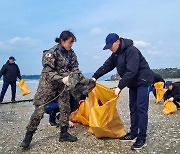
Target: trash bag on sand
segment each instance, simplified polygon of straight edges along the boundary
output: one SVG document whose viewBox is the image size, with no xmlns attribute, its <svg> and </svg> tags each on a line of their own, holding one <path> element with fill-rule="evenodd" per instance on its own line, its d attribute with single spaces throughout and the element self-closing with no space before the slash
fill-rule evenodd
<svg viewBox="0 0 180 154">
<path fill-rule="evenodd" d="M 86 100 L 84 101 L 80 104 L 79 109 L 71 114 L 72 121 L 74 122 L 83 123 L 81 124 L 85 125 L 89 126 L 89 113 L 90 111 L 89 106 L 89 102 Z"/>
<path fill-rule="evenodd" d="M 95 88 L 89 93 L 88 98 L 87 100 L 80 104 L 80 108 L 76 112 L 72 113 L 72 119 L 74 122 L 78 122 L 83 124 L 85 125 L 89 125 L 89 130 L 87 131 L 93 134 L 98 138 L 108 137 L 113 138 L 118 138 L 123 136 L 126 134 L 124 129 L 124 125 L 122 121 L 116 108 L 116 105 L 118 97 L 114 94 L 113 90 L 106 87 L 97 83 Z"/>
<path fill-rule="evenodd" d="M 177 108 L 175 104 L 171 101 L 168 101 L 168 100 L 164 102 L 163 111 L 162 110 L 163 114 L 169 114 L 176 113 L 177 112 Z"/>
</svg>

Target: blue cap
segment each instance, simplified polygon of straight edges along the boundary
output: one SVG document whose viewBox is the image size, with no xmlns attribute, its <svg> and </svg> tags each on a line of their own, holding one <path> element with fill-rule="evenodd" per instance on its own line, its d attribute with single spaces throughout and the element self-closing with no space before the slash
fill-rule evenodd
<svg viewBox="0 0 180 154">
<path fill-rule="evenodd" d="M 119 38 L 119 36 L 115 33 L 110 33 L 106 38 L 105 43 L 106 41 L 106 44 L 103 49 L 103 50 L 110 49 L 112 47 L 113 43 L 117 41 Z"/>
<path fill-rule="evenodd" d="M 8 58 L 10 59 L 8 60 L 11 60 L 15 61 L 16 59 L 12 56 Z"/>
<path fill-rule="evenodd" d="M 166 89 L 168 89 L 168 88 L 172 83 L 172 81 L 166 81 L 165 86 Z"/>
</svg>

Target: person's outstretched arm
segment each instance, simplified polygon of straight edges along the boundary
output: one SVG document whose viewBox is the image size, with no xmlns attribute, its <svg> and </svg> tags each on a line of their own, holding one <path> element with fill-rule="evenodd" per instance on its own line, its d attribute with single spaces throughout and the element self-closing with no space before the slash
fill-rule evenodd
<svg viewBox="0 0 180 154">
<path fill-rule="evenodd" d="M 94 74 L 92 77 L 96 79 L 96 80 L 105 74 L 113 70 L 116 66 L 116 62 L 113 53 L 105 62 Z"/>
</svg>

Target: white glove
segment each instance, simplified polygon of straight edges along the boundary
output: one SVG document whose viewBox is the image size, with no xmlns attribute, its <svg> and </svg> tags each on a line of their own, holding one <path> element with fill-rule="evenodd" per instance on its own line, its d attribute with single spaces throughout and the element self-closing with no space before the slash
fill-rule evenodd
<svg viewBox="0 0 180 154">
<path fill-rule="evenodd" d="M 93 76 L 92 80 L 95 82 L 96 82 L 96 80 Z"/>
<path fill-rule="evenodd" d="M 69 77 L 70 76 L 67 76 L 63 78 L 62 81 L 64 84 L 68 86 L 69 84 L 68 85 Z"/>
<path fill-rule="evenodd" d="M 169 101 L 173 102 L 174 100 L 174 98 L 172 97 L 168 99 Z"/>
<path fill-rule="evenodd" d="M 114 91 L 115 95 L 119 96 L 119 95 L 121 91 L 121 89 L 117 87 Z"/>
</svg>

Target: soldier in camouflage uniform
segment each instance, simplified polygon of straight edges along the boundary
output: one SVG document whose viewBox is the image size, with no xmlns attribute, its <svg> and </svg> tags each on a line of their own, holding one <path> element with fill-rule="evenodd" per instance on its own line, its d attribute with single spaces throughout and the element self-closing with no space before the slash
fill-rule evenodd
<svg viewBox="0 0 180 154">
<path fill-rule="evenodd" d="M 81 77 L 83 81 L 84 79 L 78 68 L 78 63 L 76 55 L 71 48 L 73 43 L 76 39 L 74 35 L 69 31 L 63 31 L 60 36 L 60 37 L 55 40 L 58 44 L 52 48 L 43 52 L 43 56 L 42 60 L 43 68 L 40 79 L 38 88 L 36 93 L 34 99 L 35 110 L 30 119 L 30 121 L 27 127 L 27 131 L 24 139 L 22 143 L 21 142 L 21 147 L 25 148 L 29 147 L 33 135 L 37 129 L 40 122 L 43 117 L 45 111 L 44 108 L 46 104 L 50 102 L 55 98 L 57 98 L 60 111 L 60 117 L 59 122 L 61 129 L 59 141 L 68 141 L 73 142 L 77 140 L 77 137 L 73 136 L 67 132 L 69 123 L 70 109 L 70 102 L 69 104 L 70 96 L 69 92 L 71 88 L 72 89 L 76 87 L 72 87 L 72 83 L 77 82 L 72 80 L 73 73 L 75 73 L 76 79 L 79 74 Z M 90 81 L 88 79 L 85 83 Z"/>
</svg>

